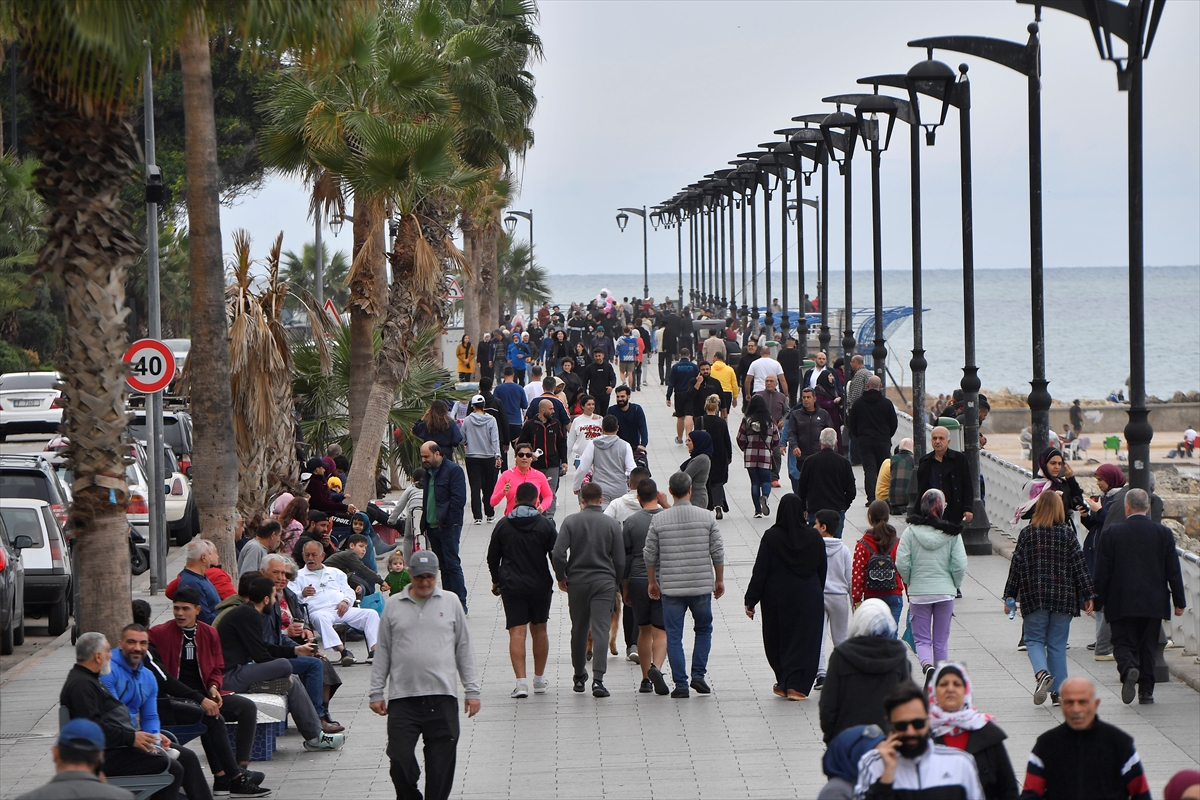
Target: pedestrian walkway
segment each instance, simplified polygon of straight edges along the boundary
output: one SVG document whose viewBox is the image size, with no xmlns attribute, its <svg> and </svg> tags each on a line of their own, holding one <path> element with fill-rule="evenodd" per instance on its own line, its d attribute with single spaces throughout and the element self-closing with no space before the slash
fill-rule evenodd
<svg viewBox="0 0 1200 800">
<path fill-rule="evenodd" d="M 719 523 L 726 545 L 726 596 L 715 602 L 713 647 L 709 665 L 713 695 L 682 700 L 637 693 L 640 669 L 620 656 L 611 659 L 605 681 L 613 696 L 603 700 L 571 692 L 566 596 L 557 592 L 550 620 L 549 693 L 511 700 L 513 682 L 501 601 L 491 594 L 485 555 L 490 526 L 464 528 L 462 554 L 470 598 L 470 630 L 483 679 L 482 710 L 474 719 L 463 718 L 454 796 L 468 798 L 646 798 L 813 798 L 824 783 L 817 700 L 790 703 L 771 694 L 773 678 L 763 654 L 760 624 L 745 617 L 742 601 L 760 538 L 773 519 L 755 520 L 740 455 L 735 457 L 727 493 L 734 509 Z M 1031 704 L 1032 675 L 1026 655 L 1016 650 L 1021 624 L 1003 615 L 1001 594 L 1009 562 L 1000 556 L 971 557 L 950 640 L 950 657 L 968 663 L 977 707 L 991 714 L 1008 735 L 1008 750 L 1020 779 L 1035 737 L 1063 719 L 1057 709 Z M 338 753 L 305 753 L 293 726 L 272 761 L 259 766 L 277 797 L 393 798 L 385 752 L 385 722 L 367 709 L 368 665 L 341 670 L 345 683 L 332 704 L 333 716 L 347 727 L 347 746 Z M 1134 736 L 1155 797 L 1175 771 L 1200 765 L 1200 695 L 1177 680 L 1157 686 L 1155 706 L 1121 705 L 1114 663 L 1095 661 L 1085 645 L 1092 640 L 1092 620 L 1084 616 L 1073 623 L 1068 654 L 1071 674 L 1091 676 L 1102 701 L 1099 715 Z M 32 668 L 15 668 L 0 686 L 0 796 L 8 797 L 44 782 L 54 771 L 49 756 L 59 688 L 73 658 L 68 644 L 51 652 Z M 646 408 L 650 432 L 649 464 L 660 486 L 687 456 L 686 447 L 674 444 L 674 423 L 656 382 L 633 397 Z M 844 541 L 851 546 L 865 527 L 865 496 L 849 511 Z M 560 492 L 559 520 L 575 508 L 567 480 Z M 169 610 L 163 597 L 151 598 L 157 621 L 168 618 Z M 741 419 L 735 410 L 730 428 Z"/>
</svg>

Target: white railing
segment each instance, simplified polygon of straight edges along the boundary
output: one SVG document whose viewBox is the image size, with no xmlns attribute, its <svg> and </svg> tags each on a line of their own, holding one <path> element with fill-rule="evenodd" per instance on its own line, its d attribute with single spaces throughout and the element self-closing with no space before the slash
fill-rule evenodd
<svg viewBox="0 0 1200 800">
<path fill-rule="evenodd" d="M 1028 499 L 1033 477 L 1032 471 L 1006 461 L 987 451 L 981 451 L 980 470 L 985 486 L 985 500 L 989 519 L 993 527 L 1005 532 L 1014 538 L 1024 523 L 1017 525 L 1012 522 L 1017 507 Z M 1189 655 L 1200 655 L 1200 557 L 1177 547 L 1180 561 L 1187 604 L 1184 614 L 1178 617 L 1172 616 L 1169 623 L 1172 639 Z M 893 439 L 893 446 L 898 445 L 901 439 L 911 436 L 913 429 L 911 415 L 898 411 L 900 423 Z M 926 424 L 926 442 L 933 427 Z"/>
</svg>

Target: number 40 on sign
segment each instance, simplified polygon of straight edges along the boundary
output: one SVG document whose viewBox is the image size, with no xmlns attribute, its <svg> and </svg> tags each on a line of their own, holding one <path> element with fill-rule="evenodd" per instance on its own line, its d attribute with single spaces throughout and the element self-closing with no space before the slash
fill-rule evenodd
<svg viewBox="0 0 1200 800">
<path fill-rule="evenodd" d="M 123 361 L 130 366 L 131 372 L 126 378 L 127 384 L 135 391 L 146 393 L 158 392 L 167 387 L 175 375 L 176 366 L 174 356 L 169 347 L 159 340 L 146 338 L 134 342 L 124 354 Z"/>
</svg>

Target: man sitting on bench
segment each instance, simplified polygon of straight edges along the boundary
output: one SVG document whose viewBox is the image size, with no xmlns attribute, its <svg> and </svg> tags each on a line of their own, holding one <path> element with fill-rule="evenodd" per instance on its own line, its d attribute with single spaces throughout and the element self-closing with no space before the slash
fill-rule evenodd
<svg viewBox="0 0 1200 800">
<path fill-rule="evenodd" d="M 325 553 L 319 542 L 309 541 L 304 544 L 302 552 L 305 564 L 289 587 L 306 607 L 311 621 L 319 633 L 323 647 L 338 651 L 343 668 L 355 664 L 354 655 L 345 648 L 340 637 L 334 628 L 334 624 L 340 622 L 363 631 L 368 649 L 367 659 L 372 660 L 377 640 L 380 616 L 374 610 L 354 607 L 356 593 L 349 586 L 346 574 L 339 569 L 324 566 Z"/>
</svg>

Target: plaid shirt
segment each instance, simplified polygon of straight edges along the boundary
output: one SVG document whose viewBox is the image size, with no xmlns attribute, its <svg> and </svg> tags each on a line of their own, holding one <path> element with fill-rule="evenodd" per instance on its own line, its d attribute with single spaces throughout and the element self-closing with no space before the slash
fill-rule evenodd
<svg viewBox="0 0 1200 800">
<path fill-rule="evenodd" d="M 749 419 L 743 419 L 737 435 L 737 444 L 744 452 L 744 467 L 749 468 L 755 467 L 772 469 L 772 449 L 778 449 L 780 441 L 779 429 L 773 424 L 767 424 L 765 434 L 751 432 L 749 428 Z"/>
<path fill-rule="evenodd" d="M 896 507 L 907 506 L 910 485 L 915 471 L 915 463 L 913 454 L 909 452 L 902 452 L 891 456 L 891 472 L 889 492 L 889 503 Z"/>
<path fill-rule="evenodd" d="M 1028 526 L 1019 534 L 1003 596 L 1016 598 L 1020 601 L 1022 617 L 1038 609 L 1079 616 L 1081 605 L 1095 596 L 1092 580 L 1086 566 L 1076 533 L 1068 523 L 1060 523 L 1051 528 Z"/>
</svg>

